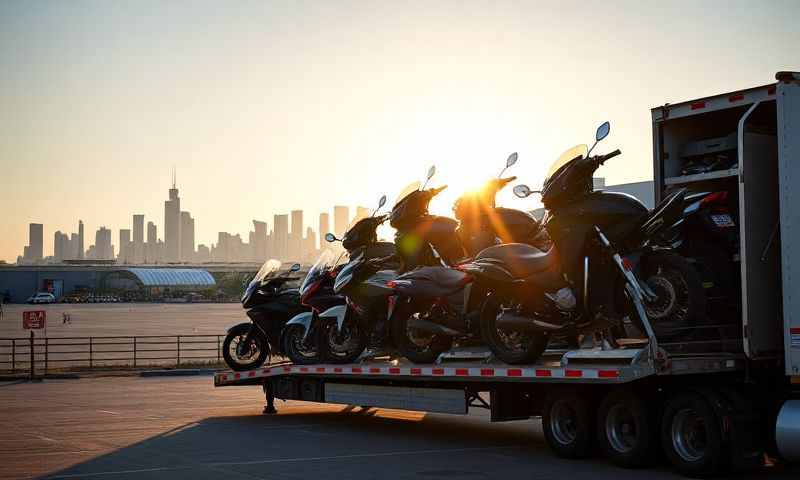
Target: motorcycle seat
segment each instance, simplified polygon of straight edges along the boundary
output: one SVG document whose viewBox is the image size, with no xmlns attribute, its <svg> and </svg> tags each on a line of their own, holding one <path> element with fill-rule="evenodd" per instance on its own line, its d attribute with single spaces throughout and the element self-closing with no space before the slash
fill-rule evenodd
<svg viewBox="0 0 800 480">
<path fill-rule="evenodd" d="M 511 275 L 511 281 L 529 282 L 547 290 L 560 288 L 564 282 L 561 273 L 559 258 L 555 248 L 551 248 L 547 252 L 543 252 L 537 248 L 527 244 L 517 244 L 513 243 L 490 247 L 480 252 L 476 258 L 476 263 L 490 263 L 501 267 Z"/>
<path fill-rule="evenodd" d="M 674 192 L 668 196 L 657 205 L 644 220 L 640 228 L 640 232 L 647 237 L 652 236 L 663 229 L 672 225 L 681 217 L 684 207 L 684 200 L 687 193 L 687 189 L 681 189 Z"/>
<path fill-rule="evenodd" d="M 402 294 L 414 297 L 441 297 L 451 295 L 464 287 L 466 276 L 464 272 L 446 267 L 429 267 L 420 267 L 407 273 L 400 275 L 395 281 L 395 288 Z"/>
</svg>

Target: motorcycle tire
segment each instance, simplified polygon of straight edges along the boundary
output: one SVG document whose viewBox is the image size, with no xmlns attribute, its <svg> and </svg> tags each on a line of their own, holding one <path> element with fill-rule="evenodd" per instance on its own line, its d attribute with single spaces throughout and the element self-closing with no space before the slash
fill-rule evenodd
<svg viewBox="0 0 800 480">
<path fill-rule="evenodd" d="M 223 342 L 222 348 L 222 352 L 225 363 L 234 371 L 243 371 L 257 368 L 264 364 L 268 357 L 270 352 L 269 344 L 260 331 L 256 331 L 250 340 L 251 344 L 251 354 L 246 361 L 241 359 L 236 352 L 238 341 L 235 345 L 234 340 L 243 341 L 249 333 L 252 328 L 257 328 L 250 324 L 244 323 L 235 326 L 229 331 Z"/>
<path fill-rule="evenodd" d="M 692 335 L 694 326 L 704 324 L 707 317 L 706 306 L 706 295 L 699 272 L 683 257 L 671 252 L 657 252 L 646 255 L 642 260 L 640 277 L 658 297 L 654 302 L 646 302 L 645 309 L 652 327 L 659 341 L 672 342 L 684 339 Z"/>
<path fill-rule="evenodd" d="M 504 334 L 496 327 L 496 319 L 501 303 L 500 298 L 494 294 L 489 294 L 482 308 L 480 322 L 482 337 L 496 358 L 508 364 L 525 364 L 534 363 L 544 352 L 548 346 L 549 336 L 539 333 L 532 333 L 522 334 L 517 348 L 509 348 L 507 342 L 503 340 Z"/>
<path fill-rule="evenodd" d="M 357 360 L 366 348 L 368 343 L 368 332 L 363 331 L 358 321 L 349 318 L 344 321 L 341 332 L 337 332 L 337 325 L 336 321 L 327 321 L 321 324 L 318 333 L 317 347 L 321 357 L 324 361 L 335 364 L 343 364 L 352 363 Z"/>
<path fill-rule="evenodd" d="M 409 336 L 408 327 L 408 322 L 414 313 L 413 308 L 408 302 L 402 305 L 398 305 L 398 310 L 394 314 L 390 326 L 392 341 L 399 354 L 405 357 L 413 363 L 424 364 L 434 363 L 440 354 L 450 349 L 452 345 L 452 338 L 448 336 L 433 334 L 426 343 L 422 344 L 416 342 Z"/>
<path fill-rule="evenodd" d="M 281 333 L 281 344 L 285 355 L 296 365 L 306 365 L 320 363 L 321 359 L 317 343 L 314 338 L 307 338 L 303 341 L 303 336 L 306 335 L 305 328 L 301 325 L 287 325 Z M 312 346 L 309 350 L 308 346 Z M 309 333 L 309 336 L 313 334 Z"/>
</svg>

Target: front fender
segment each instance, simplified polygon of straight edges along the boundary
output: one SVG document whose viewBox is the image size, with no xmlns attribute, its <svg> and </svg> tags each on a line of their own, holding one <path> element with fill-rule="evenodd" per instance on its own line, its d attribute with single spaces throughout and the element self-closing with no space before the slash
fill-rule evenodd
<svg viewBox="0 0 800 480">
<path fill-rule="evenodd" d="M 303 339 L 305 341 L 309 331 L 314 316 L 314 312 L 304 312 L 295 316 L 289 320 L 284 328 L 288 327 L 290 325 L 300 325 L 304 328 Z"/>
<path fill-rule="evenodd" d="M 245 322 L 241 323 L 229 326 L 226 331 L 227 333 L 231 333 L 231 331 L 237 328 L 245 326 L 249 327 L 253 326 L 251 322 Z"/>
<path fill-rule="evenodd" d="M 338 305 L 328 309 L 320 314 L 320 319 L 327 318 L 335 318 L 337 322 L 337 328 L 340 332 L 346 316 L 347 310 L 347 305 Z"/>
</svg>

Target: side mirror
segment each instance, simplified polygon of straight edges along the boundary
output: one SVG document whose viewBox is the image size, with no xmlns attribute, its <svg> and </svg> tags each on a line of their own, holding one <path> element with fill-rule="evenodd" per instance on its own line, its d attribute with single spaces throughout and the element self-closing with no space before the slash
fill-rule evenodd
<svg viewBox="0 0 800 480">
<path fill-rule="evenodd" d="M 521 198 L 525 198 L 532 194 L 533 193 L 528 186 L 523 184 L 518 184 L 520 185 L 516 185 L 513 189 L 513 193 L 518 197 Z"/>
<path fill-rule="evenodd" d="M 596 132 L 596 141 L 598 142 L 602 140 L 609 134 L 610 130 L 610 123 L 607 121 L 598 127 L 598 128 Z"/>
<path fill-rule="evenodd" d="M 518 153 L 514 151 L 507 159 L 506 164 L 506 168 L 508 168 L 512 166 L 517 163 L 518 157 Z"/>
<path fill-rule="evenodd" d="M 385 196 L 384 194 L 380 199 L 379 201 L 378 208 L 379 209 L 385 205 L 387 200 L 386 194 Z"/>
<path fill-rule="evenodd" d="M 332 243 L 336 241 L 337 240 L 336 236 L 332 233 L 328 232 L 330 233 L 326 233 L 324 238 L 327 242 Z"/>
<path fill-rule="evenodd" d="M 432 165 L 429 169 L 428 171 L 426 180 L 430 180 L 434 175 L 436 173 L 436 169 L 435 165 Z"/>
<path fill-rule="evenodd" d="M 296 263 L 291 266 L 289 271 L 292 272 L 296 272 L 300 270 L 301 269 L 301 265 L 300 263 Z"/>
</svg>

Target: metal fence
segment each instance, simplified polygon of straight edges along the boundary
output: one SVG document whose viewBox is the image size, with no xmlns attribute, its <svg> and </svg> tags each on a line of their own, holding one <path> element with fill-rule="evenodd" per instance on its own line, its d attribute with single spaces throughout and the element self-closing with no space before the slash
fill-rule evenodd
<svg viewBox="0 0 800 480">
<path fill-rule="evenodd" d="M 158 367 L 173 367 L 207 365 L 215 365 L 223 363 L 222 350 L 223 335 L 176 335 L 172 336 L 127 336 L 61 337 L 50 338 L 42 337 L 32 337 L 0 338 L 0 372 L 9 373 L 27 373 L 33 370 L 38 374 L 50 372 L 74 370 L 90 370 L 129 367 L 133 368 Z"/>
</svg>

